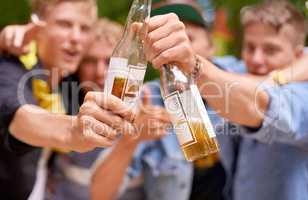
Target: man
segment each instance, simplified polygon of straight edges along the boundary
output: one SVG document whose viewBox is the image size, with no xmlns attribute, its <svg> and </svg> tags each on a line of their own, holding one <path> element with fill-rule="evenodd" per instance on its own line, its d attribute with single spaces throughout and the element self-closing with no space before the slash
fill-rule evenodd
<svg viewBox="0 0 308 200">
<path fill-rule="evenodd" d="M 152 132 L 141 131 L 138 138 L 132 138 L 128 136 L 121 138 L 114 146 L 107 157 L 94 173 L 93 169 L 93 165 L 98 158 L 101 151 L 100 149 L 83 154 L 75 153 L 64 154 L 59 156 L 55 159 L 55 167 L 49 180 L 52 190 L 48 195 L 52 199 L 90 199 L 89 192 L 90 181 L 92 170 L 95 178 L 94 184 L 100 193 L 103 186 L 106 190 L 102 195 L 95 190 L 93 197 L 101 199 L 108 199 L 109 194 L 117 196 L 121 199 L 125 198 L 128 199 L 144 198 L 143 193 L 151 200 L 152 198 L 169 199 L 171 195 L 179 199 L 188 199 L 190 194 L 192 171 L 191 164 L 186 162 L 176 141 L 175 135 L 170 135 L 163 137 L 163 125 L 159 133 L 155 129 L 156 125 L 166 116 L 165 112 L 161 107 L 151 106 L 149 100 L 145 100 L 147 105 L 143 106 L 143 115 L 142 120 L 138 117 L 135 121 L 136 127 L 140 127 L 140 123 L 146 125 L 143 130 L 149 129 Z M 119 40 L 119 26 L 106 20 L 99 20 L 96 26 L 96 40 L 92 45 L 82 61 L 77 73 L 73 76 L 65 79 L 63 91 L 65 100 L 66 99 L 74 103 L 67 103 L 69 113 L 74 113 L 78 110 L 78 106 L 83 100 L 86 93 L 93 90 L 101 90 L 105 72 L 107 68 L 107 63 L 115 45 L 114 39 Z M 81 90 L 74 91 L 70 92 L 66 91 L 66 83 L 71 84 L 73 81 L 77 81 Z M 33 31 L 14 26 L 13 29 L 21 31 L 20 33 L 12 31 L 15 35 L 15 38 L 22 38 L 22 33 L 27 35 Z M 5 42 L 9 44 L 6 50 L 19 53 L 21 49 L 19 45 L 14 46 L 14 42 Z M 144 185 L 144 193 L 141 188 L 142 184 L 137 185 L 136 180 L 141 180 L 139 176 L 146 177 Z M 155 91 L 151 90 L 151 95 L 159 96 L 160 90 L 155 88 Z M 69 95 L 79 93 L 79 103 L 77 96 L 65 98 Z M 162 102 L 154 100 L 153 103 L 161 106 Z M 127 168 L 129 172 L 126 177 L 123 173 Z M 122 184 L 123 179 L 129 180 L 127 184 Z M 117 194 L 122 186 L 121 195 Z M 117 153 L 124 150 L 125 154 Z M 13 36 L 10 40 L 15 40 Z M 112 165 L 112 169 L 107 167 Z M 142 168 L 148 166 L 146 170 Z M 114 183 L 110 185 L 110 180 Z M 178 191 L 174 194 L 175 189 Z M 146 122 L 150 119 L 149 123 Z"/>
<path fill-rule="evenodd" d="M 118 132 L 127 133 L 134 130 L 130 122 L 134 114 L 118 99 L 112 96 L 105 97 L 104 95 L 95 93 L 88 93 L 78 115 L 71 117 L 64 114 L 64 110 L 59 95 L 53 92 L 64 75 L 75 72 L 79 63 L 91 40 L 91 31 L 96 21 L 97 11 L 96 2 L 92 0 L 80 0 L 76 1 L 66 0 L 57 1 L 36 0 L 32 1 L 33 11 L 41 21 L 35 36 L 36 45 L 31 45 L 31 50 L 29 54 L 18 58 L 7 55 L 0 58 L 0 107 L 1 113 L 0 117 L 1 137 L 0 153 L 1 159 L 1 173 L 0 180 L 2 199 L 26 199 L 31 191 L 35 178 L 35 168 L 37 157 L 33 151 L 34 147 L 56 148 L 68 151 L 77 151 L 82 152 L 91 150 L 97 147 L 104 147 L 111 146 L 116 137 Z M 25 155 L 28 151 L 32 152 Z M 55 114 L 50 112 L 60 113 Z"/>
<path fill-rule="evenodd" d="M 59 200 L 66 199 L 90 199 L 90 187 L 93 192 L 92 198 L 104 199 L 108 199 L 112 196 L 122 199 L 144 199 L 144 192 L 148 198 L 150 190 L 152 196 L 169 197 L 177 187 L 179 197 L 183 199 L 187 199 L 189 195 L 191 178 L 191 165 L 185 161 L 178 146 L 174 135 L 170 135 L 163 137 L 166 133 L 164 130 L 167 114 L 165 110 L 160 106 L 154 105 L 162 102 L 150 102 L 149 96 L 156 95 L 161 91 L 157 90 L 150 90 L 151 95 L 145 92 L 143 100 L 145 104 L 142 107 L 142 118 L 136 118 L 135 123 L 137 127 L 145 126 L 142 131 L 138 132 L 139 137 L 135 137 L 125 136 L 119 139 L 110 150 L 103 151 L 99 149 L 83 154 L 76 153 L 62 154 L 55 159 L 55 167 L 51 180 L 52 190 L 50 196 L 51 199 Z M 109 21 L 105 19 L 101 19 L 96 27 L 96 32 L 97 38 L 82 61 L 77 73 L 73 77 L 77 78 L 80 85 L 80 100 L 83 101 L 83 97 L 86 92 L 94 90 L 98 91 L 103 89 L 104 73 L 108 67 L 108 61 L 116 44 L 120 39 L 122 31 L 118 24 Z M 141 181 L 143 176 L 147 179 L 146 183 L 151 182 L 151 186 L 144 186 Z M 153 171 L 160 174 L 153 177 L 149 177 Z M 147 160 L 152 160 L 152 165 L 148 166 Z M 156 191 L 154 185 L 158 188 L 164 188 Z M 103 194 L 101 188 L 105 188 Z M 168 182 L 170 187 L 166 187 Z M 163 192 L 168 190 L 168 194 Z M 144 169 L 147 164 L 148 168 Z M 172 173 L 169 168 L 173 169 Z M 162 127 L 157 129 L 154 127 Z M 75 100 L 78 98 L 71 98 Z M 152 183 L 156 181 L 157 184 Z"/>
<path fill-rule="evenodd" d="M 242 21 L 244 29 L 244 45 L 242 56 L 246 64 L 248 73 L 242 75 L 221 70 L 206 60 L 196 55 L 191 46 L 183 25 L 174 14 L 154 17 L 149 22 L 149 32 L 146 42 L 148 59 L 158 68 L 166 63 L 174 63 L 186 73 L 195 75 L 200 90 L 207 102 L 216 112 L 236 125 L 238 136 L 226 135 L 220 135 L 221 156 L 228 178 L 226 198 L 239 200 L 244 199 L 308 199 L 307 183 L 308 179 L 303 174 L 307 173 L 307 126 L 308 112 L 305 100 L 308 94 L 308 86 L 307 82 L 287 84 L 287 81 L 281 72 L 303 55 L 304 40 L 306 35 L 305 28 L 305 18 L 291 5 L 285 1 L 270 1 L 249 8 L 243 12 Z M 236 71 L 234 62 L 225 68 Z M 263 81 L 269 78 L 275 81 Z M 230 129 L 226 134 L 232 134 Z"/>
<path fill-rule="evenodd" d="M 74 94 L 79 91 L 79 100 L 81 104 L 85 95 L 88 91 L 102 91 L 105 77 L 105 73 L 108 68 L 109 60 L 112 53 L 113 49 L 122 36 L 122 27 L 118 24 L 105 19 L 100 19 L 97 24 L 95 30 L 95 40 L 91 45 L 90 49 L 82 60 L 77 73 L 72 77 L 66 79 L 67 83 L 72 83 L 71 79 L 78 80 L 79 88 L 74 88 L 78 90 L 71 92 Z M 79 199 L 81 200 L 90 199 L 90 195 L 89 188 L 91 176 L 95 164 L 100 159 L 100 155 L 103 151 L 101 148 L 96 150 L 82 154 L 73 152 L 68 154 L 60 154 L 56 157 L 49 183 L 53 189 L 49 192 L 50 199 L 60 200 L 69 199 L 75 200 Z M 107 173 L 103 173 L 103 179 L 108 181 L 110 177 L 114 183 L 119 175 L 113 171 L 120 166 L 126 160 L 130 161 L 132 153 L 134 153 L 135 147 L 131 148 L 131 144 L 135 144 L 142 140 L 149 139 L 157 139 L 165 135 L 164 129 L 157 129 L 152 125 L 154 119 L 156 124 L 160 125 L 164 127 L 165 123 L 169 123 L 167 112 L 162 108 L 151 105 L 149 101 L 145 100 L 140 116 L 136 118 L 135 123 L 140 135 L 139 137 L 132 137 L 128 135 L 121 138 L 114 144 L 113 149 L 124 148 L 125 154 L 118 154 L 112 150 L 111 157 L 118 158 L 117 160 L 110 158 L 105 159 L 107 164 L 113 166 Z M 101 185 L 99 187 L 105 187 L 106 194 L 109 190 L 107 186 Z M 71 98 L 71 101 L 78 101 L 77 96 Z M 78 106 L 78 102 L 72 103 Z M 104 199 L 103 195 L 100 199 Z M 74 114 L 74 107 L 72 110 Z M 109 185 L 113 185 L 108 182 Z"/>
</svg>

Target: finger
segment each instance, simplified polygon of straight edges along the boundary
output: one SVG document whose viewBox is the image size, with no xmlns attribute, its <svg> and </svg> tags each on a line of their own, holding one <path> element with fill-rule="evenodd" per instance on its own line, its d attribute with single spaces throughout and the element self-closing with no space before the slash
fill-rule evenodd
<svg viewBox="0 0 308 200">
<path fill-rule="evenodd" d="M 103 136 L 97 134 L 91 129 L 87 129 L 86 131 L 85 129 L 84 135 L 87 141 L 91 143 L 93 146 L 98 147 L 106 148 L 107 147 L 111 147 L 113 145 L 114 141 L 115 140 L 111 140 Z"/>
<path fill-rule="evenodd" d="M 83 126 L 82 126 L 84 134 L 85 133 L 94 133 L 98 135 L 110 139 L 108 140 L 113 140 L 117 138 L 117 134 L 116 130 L 113 129 L 107 125 L 103 123 L 98 121 L 92 117 L 90 116 L 83 116 L 81 120 L 82 120 L 82 122 Z"/>
<path fill-rule="evenodd" d="M 182 35 L 176 34 L 172 34 L 167 37 L 155 42 L 150 48 L 153 50 L 151 50 L 152 54 L 148 59 L 151 61 L 159 55 L 164 51 L 165 51 L 174 47 L 181 43 L 189 39 L 185 36 L 187 35 L 180 34 Z"/>
<path fill-rule="evenodd" d="M 180 21 L 175 21 L 173 22 L 167 23 L 163 26 L 156 29 L 151 32 L 149 32 L 146 39 L 146 43 L 151 44 L 155 43 L 157 41 L 167 37 L 171 35 L 170 34 L 180 30 L 183 29 L 185 29 L 185 24 Z"/>
<path fill-rule="evenodd" d="M 46 22 L 39 19 L 38 15 L 34 14 L 32 14 L 31 17 L 31 23 L 41 27 L 45 27 L 46 26 Z"/>
<path fill-rule="evenodd" d="M 25 34 L 25 30 L 21 29 L 16 29 L 15 36 L 13 39 L 13 44 L 14 48 L 21 48 L 21 46 L 22 46 Z"/>
<path fill-rule="evenodd" d="M 156 119 L 168 122 L 170 121 L 170 119 L 169 115 L 165 109 L 159 106 L 146 106 L 148 107 L 143 107 L 142 111 L 144 116 L 144 114 L 146 114 L 152 118 L 150 119 Z"/>
<path fill-rule="evenodd" d="M 141 23 L 136 22 L 134 23 L 133 23 L 131 27 L 132 31 L 133 32 L 138 33 L 136 32 L 140 32 L 141 29 L 143 24 Z"/>
<path fill-rule="evenodd" d="M 117 131 L 106 124 L 99 121 L 92 117 L 91 118 L 91 128 L 94 132 L 95 133 L 99 135 L 103 136 L 111 140 L 112 140 L 116 139 L 118 135 Z"/>
<path fill-rule="evenodd" d="M 103 109 L 110 111 L 114 114 L 117 115 L 121 116 L 121 117 L 130 122 L 133 122 L 135 118 L 135 114 L 133 110 L 126 105 L 122 100 L 112 95 L 108 95 L 102 92 L 88 92 L 85 98 L 85 101 L 93 101 L 99 106 Z"/>
<path fill-rule="evenodd" d="M 27 25 L 24 37 L 23 44 L 26 45 L 30 42 L 34 40 L 36 36 L 40 29 L 46 26 L 46 23 L 41 21 L 40 21 L 36 23 L 31 23 Z"/>
<path fill-rule="evenodd" d="M 156 67 L 160 67 L 165 64 L 172 63 L 173 63 L 178 66 L 181 70 L 187 73 L 191 73 L 193 66 L 189 66 L 189 63 L 190 55 L 192 56 L 193 54 L 188 44 L 187 43 L 183 43 L 174 47 L 162 52 L 162 53 L 152 60 L 152 64 L 156 66 Z"/>
<path fill-rule="evenodd" d="M 177 20 L 179 19 L 177 15 L 173 13 L 169 13 L 171 14 L 161 15 L 155 16 L 151 18 L 150 19 L 147 23 L 146 21 L 148 27 L 148 31 L 151 32 L 156 29 L 166 24 L 170 19 L 174 19 Z"/>
<path fill-rule="evenodd" d="M 10 28 L 6 30 L 5 29 L 4 36 L 4 40 L 5 48 L 10 48 L 11 48 L 13 43 L 14 33 L 15 30 L 11 28 Z M 5 49 L 7 50 L 9 49 Z"/>
<path fill-rule="evenodd" d="M 150 87 L 144 86 L 142 91 L 143 95 L 142 98 L 142 102 L 144 106 L 151 105 L 151 92 L 149 88 Z"/>
<path fill-rule="evenodd" d="M 81 106 L 80 111 L 83 115 L 90 116 L 103 123 L 106 124 L 119 132 L 121 132 L 126 129 L 133 129 L 133 127 L 130 123 L 119 116 L 114 114 L 111 112 L 103 109 L 93 102 L 86 102 Z"/>
</svg>

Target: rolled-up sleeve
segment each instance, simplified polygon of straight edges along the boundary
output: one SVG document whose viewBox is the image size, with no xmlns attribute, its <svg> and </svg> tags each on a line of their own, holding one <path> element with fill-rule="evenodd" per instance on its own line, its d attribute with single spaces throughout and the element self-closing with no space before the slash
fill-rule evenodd
<svg viewBox="0 0 308 200">
<path fill-rule="evenodd" d="M 261 127 L 257 130 L 253 130 L 248 128 L 242 127 L 241 132 L 244 136 L 250 137 L 262 142 L 267 143 L 279 142 L 294 145 L 308 149 L 308 83 L 294 83 L 296 84 L 291 84 L 280 87 L 269 87 L 265 89 L 269 97 L 269 105 L 264 119 Z"/>
</svg>

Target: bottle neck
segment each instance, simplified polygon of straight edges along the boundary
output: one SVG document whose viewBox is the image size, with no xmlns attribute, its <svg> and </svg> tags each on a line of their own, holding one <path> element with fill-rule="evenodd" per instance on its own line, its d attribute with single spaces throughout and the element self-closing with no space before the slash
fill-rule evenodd
<svg viewBox="0 0 308 200">
<path fill-rule="evenodd" d="M 121 54 L 128 55 L 132 53 L 130 50 L 130 46 L 134 46 L 133 50 L 137 48 L 142 50 L 143 51 L 143 37 L 147 32 L 147 27 L 145 23 L 144 23 L 146 19 L 150 17 L 151 7 L 152 0 L 134 0 L 131 6 L 127 19 L 125 27 L 121 41 L 118 44 L 113 53 L 113 57 L 115 55 Z M 135 26 L 134 23 L 138 23 L 142 25 L 141 29 L 137 32 L 135 31 L 133 26 Z M 120 48 L 124 46 L 127 48 Z"/>
<path fill-rule="evenodd" d="M 129 32 L 131 30 L 129 30 L 132 24 L 137 22 L 138 23 L 144 23 L 146 19 L 150 17 L 151 7 L 152 0 L 134 0 L 131 6 L 128 16 L 125 28 L 125 32 Z"/>
</svg>

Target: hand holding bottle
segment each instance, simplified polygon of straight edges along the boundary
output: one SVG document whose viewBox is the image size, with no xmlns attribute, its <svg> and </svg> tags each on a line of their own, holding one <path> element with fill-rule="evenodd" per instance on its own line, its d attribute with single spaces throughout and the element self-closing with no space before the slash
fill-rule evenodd
<svg viewBox="0 0 308 200">
<path fill-rule="evenodd" d="M 160 69 L 163 64 L 169 64 L 171 63 L 177 65 L 184 73 L 190 74 L 193 70 L 196 63 L 195 54 L 191 46 L 190 41 L 186 33 L 185 27 L 184 23 L 180 21 L 176 14 L 167 14 L 153 17 L 147 22 L 148 28 L 148 33 L 145 39 L 145 51 L 147 59 L 150 62 L 157 68 Z"/>
</svg>

